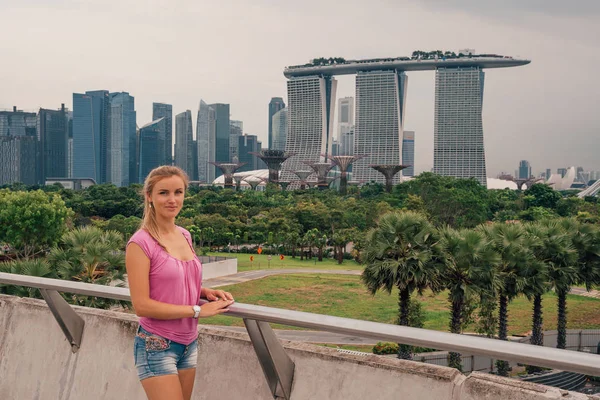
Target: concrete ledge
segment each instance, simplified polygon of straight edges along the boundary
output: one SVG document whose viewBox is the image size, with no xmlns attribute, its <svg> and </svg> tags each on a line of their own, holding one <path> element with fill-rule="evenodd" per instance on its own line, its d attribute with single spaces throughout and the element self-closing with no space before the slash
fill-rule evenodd
<svg viewBox="0 0 600 400">
<path fill-rule="evenodd" d="M 202 264 L 202 274 L 203 280 L 224 276 L 235 274 L 237 273 L 237 258 L 232 258 L 230 259 Z"/>
<path fill-rule="evenodd" d="M 125 399 L 146 399 L 142 388 L 138 381 L 133 363 L 133 341 L 138 319 L 133 315 L 80 307 L 74 307 L 77 312 L 85 321 L 85 326 L 81 349 L 75 354 L 71 353 L 70 346 L 43 300 L 0 296 L 0 320 L 5 319 L 1 329 L 4 335 L 0 347 L 0 399 Z"/>
<path fill-rule="evenodd" d="M 406 398 L 415 399 L 452 399 L 455 388 L 465 377 L 454 369 L 374 355 L 366 357 L 342 354 L 333 349 L 302 343 L 282 341 L 289 355 L 296 365 L 292 399 L 363 399 L 367 398 L 388 399 Z M 198 375 L 196 380 L 198 387 L 203 393 L 203 398 L 221 397 L 234 399 L 241 398 L 239 393 L 245 393 L 247 399 L 266 399 L 271 397 L 265 382 L 262 370 L 249 340 L 247 334 L 201 327 L 199 344 L 200 358 L 210 365 L 220 365 L 220 368 L 210 368 Z M 223 368 L 227 371 L 231 377 L 245 377 L 241 380 L 235 379 L 228 380 L 223 386 L 212 384 L 222 379 Z M 233 357 L 224 356 L 223 346 L 233 352 Z"/>
<path fill-rule="evenodd" d="M 74 354 L 44 301 L 40 300 L 0 295 L 0 399 L 76 400 L 83 399 L 146 399 L 134 366 L 133 343 L 137 326 L 137 317 L 131 314 L 80 307 L 73 307 L 86 323 L 81 350 Z M 367 398 L 377 399 L 474 400 L 502 400 L 589 399 L 585 395 L 567 392 L 535 384 L 475 372 L 468 377 L 451 368 L 373 355 L 365 357 L 339 353 L 333 349 L 297 342 L 283 342 L 284 346 L 296 366 L 292 400 L 317 399 L 363 400 Z M 227 331 L 200 325 L 199 330 L 199 360 L 193 399 L 272 399 L 261 368 L 247 334 Z"/>
</svg>

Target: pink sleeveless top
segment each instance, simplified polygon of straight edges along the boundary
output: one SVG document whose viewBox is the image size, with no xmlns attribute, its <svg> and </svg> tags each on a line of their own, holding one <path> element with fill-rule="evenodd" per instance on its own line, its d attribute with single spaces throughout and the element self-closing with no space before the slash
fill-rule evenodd
<svg viewBox="0 0 600 400">
<path fill-rule="evenodd" d="M 131 237 L 127 244 L 136 243 L 144 252 L 150 261 L 149 282 L 150 298 L 160 302 L 179 305 L 189 305 L 190 307 L 199 303 L 201 293 L 202 273 L 202 266 L 193 249 L 190 232 L 178 226 L 180 230 L 188 242 L 194 254 L 194 258 L 186 262 L 175 258 L 168 253 L 158 243 L 147 231 L 140 229 Z M 163 320 L 145 317 L 141 317 L 139 321 L 143 328 L 152 333 L 185 345 L 192 343 L 198 336 L 197 325 L 198 321 L 193 318 L 186 318 L 170 320 Z"/>
</svg>

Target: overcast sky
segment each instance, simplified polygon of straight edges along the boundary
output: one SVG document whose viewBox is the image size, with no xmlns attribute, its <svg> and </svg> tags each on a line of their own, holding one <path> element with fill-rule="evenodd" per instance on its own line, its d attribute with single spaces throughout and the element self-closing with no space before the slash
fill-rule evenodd
<svg viewBox="0 0 600 400">
<path fill-rule="evenodd" d="M 282 96 L 287 102 L 286 81 L 282 73 L 284 66 L 305 63 L 314 58 L 336 56 L 348 58 L 407 56 L 414 50 L 455 50 L 471 47 L 477 51 L 531 59 L 531 64 L 523 67 L 486 70 L 484 102 L 484 137 L 489 177 L 503 171 L 514 173 L 520 159 L 530 160 L 534 172 L 574 165 L 600 171 L 600 0 L 516 0 L 492 1 L 470 0 L 338 0 L 277 1 L 273 0 L 170 1 L 132 0 L 0 0 L 0 109 L 18 105 L 19 109 L 58 108 L 63 101 L 71 109 L 72 93 L 99 89 L 126 91 L 135 97 L 138 126 L 151 121 L 151 102 L 172 103 L 176 114 L 190 108 L 195 119 L 199 101 L 231 103 L 231 118 L 244 121 L 244 132 L 257 135 L 267 144 L 267 105 L 272 96 Z M 434 71 L 409 73 L 406 130 L 416 130 L 415 171 L 431 170 L 433 160 Z M 354 96 L 354 78 L 340 76 L 337 97 Z"/>
</svg>

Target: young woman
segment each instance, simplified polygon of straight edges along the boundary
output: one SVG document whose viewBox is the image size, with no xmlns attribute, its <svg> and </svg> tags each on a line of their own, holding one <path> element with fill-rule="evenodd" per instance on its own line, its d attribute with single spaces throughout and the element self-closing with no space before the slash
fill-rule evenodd
<svg viewBox="0 0 600 400">
<path fill-rule="evenodd" d="M 151 171 L 144 184 L 144 215 L 141 227 L 129 240 L 126 251 L 126 265 L 132 302 L 136 313 L 140 318 L 140 325 L 135 339 L 134 352 L 136 368 L 143 387 L 149 400 L 167 399 L 172 400 L 189 400 L 192 394 L 197 362 L 197 330 L 198 318 L 213 316 L 228 311 L 228 307 L 233 303 L 233 297 L 227 292 L 202 288 L 202 266 L 194 251 L 190 233 L 175 224 L 175 219 L 182 207 L 188 183 L 187 175 L 179 167 L 163 166 Z M 199 307 L 199 301 L 202 296 L 211 302 Z"/>
</svg>

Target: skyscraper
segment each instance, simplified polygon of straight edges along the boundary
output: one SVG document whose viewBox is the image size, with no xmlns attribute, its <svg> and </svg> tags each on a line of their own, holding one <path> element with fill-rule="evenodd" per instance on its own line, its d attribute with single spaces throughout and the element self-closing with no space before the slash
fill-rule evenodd
<svg viewBox="0 0 600 400">
<path fill-rule="evenodd" d="M 96 183 L 103 183 L 107 181 L 107 156 L 110 139 L 109 116 L 109 91 L 103 90 L 99 91 L 89 91 L 84 94 L 73 93 L 73 178 L 89 178 L 94 179 Z"/>
<path fill-rule="evenodd" d="M 551 169 L 549 168 L 547 169 L 546 170 L 546 174 L 545 179 L 548 180 L 550 178 L 551 174 Z"/>
<path fill-rule="evenodd" d="M 193 177 L 195 168 L 192 166 L 194 158 L 192 152 L 197 150 L 193 148 L 193 132 L 191 110 L 187 110 L 184 112 L 176 115 L 176 130 L 175 153 L 175 165 L 176 165 L 187 173 L 190 178 Z"/>
<path fill-rule="evenodd" d="M 368 166 L 372 164 L 392 164 L 399 165 L 401 161 L 402 150 L 403 124 L 405 111 L 407 78 L 406 73 L 394 71 L 375 71 L 373 72 L 358 72 L 356 79 L 356 116 L 354 154 L 368 156 L 357 161 L 353 165 L 353 179 L 385 183 L 385 176 Z M 399 173 L 394 179 L 394 183 L 399 182 L 400 177 Z"/>
<path fill-rule="evenodd" d="M 403 176 L 414 177 L 414 160 L 415 162 L 414 153 L 414 149 L 415 131 L 403 131 L 402 156 L 402 164 L 411 166 L 401 171 Z"/>
<path fill-rule="evenodd" d="M 163 154 L 163 158 L 161 161 L 161 165 L 173 165 L 173 143 L 172 136 L 173 132 L 172 127 L 172 117 L 173 119 L 172 105 L 163 103 L 153 103 L 153 114 L 152 119 L 153 121 L 157 120 L 161 118 L 165 118 L 164 122 L 165 136 L 163 147 L 164 147 L 161 151 Z"/>
<path fill-rule="evenodd" d="M 438 68 L 436 72 L 435 103 L 434 132 L 434 173 L 461 178 L 475 178 L 483 185 L 487 187 L 485 156 L 482 123 L 482 109 L 484 78 L 484 73 L 480 67 Z"/>
<path fill-rule="evenodd" d="M 255 169 L 267 169 L 268 167 L 266 163 L 260 158 L 255 155 L 256 162 L 257 168 Z M 257 152 L 261 152 L 262 148 L 263 150 L 264 148 L 262 145 L 262 141 L 258 140 L 257 141 Z"/>
<path fill-rule="evenodd" d="M 248 163 L 238 169 L 238 172 L 248 171 L 252 171 L 258 169 L 258 157 L 250 153 L 260 151 L 258 139 L 256 135 L 252 135 L 244 134 L 238 138 L 240 155 L 239 158 L 239 162 L 244 163 Z"/>
<path fill-rule="evenodd" d="M 192 163 L 192 176 L 189 177 L 189 179 L 194 181 L 198 181 L 198 149 L 197 140 L 193 140 L 192 143 L 192 154 L 193 158 Z"/>
<path fill-rule="evenodd" d="M 338 122 L 341 124 L 347 124 L 354 125 L 354 97 L 345 97 L 340 99 L 339 100 L 339 115 Z"/>
<path fill-rule="evenodd" d="M 557 170 L 557 174 L 558 174 L 562 177 L 560 178 L 564 178 L 567 173 L 567 168 L 558 168 Z"/>
<path fill-rule="evenodd" d="M 164 147 L 165 118 L 162 117 L 141 127 L 139 133 L 139 161 L 138 182 L 143 182 L 151 170 L 161 165 L 164 159 L 164 155 L 163 151 Z"/>
<path fill-rule="evenodd" d="M 355 138 L 354 134 L 355 130 L 355 126 L 353 125 L 345 124 L 340 127 L 339 133 L 339 137 L 340 155 L 354 155 L 354 144 Z M 353 166 L 351 164 L 350 168 Z"/>
<path fill-rule="evenodd" d="M 24 112 L 13 106 L 13 111 L 0 111 L 0 185 L 8 184 L 19 182 L 29 185 L 33 185 L 37 183 L 36 171 L 38 150 L 37 137 L 37 118 L 36 113 Z"/>
<path fill-rule="evenodd" d="M 268 126 L 268 141 L 269 149 L 272 149 L 273 143 L 272 119 L 275 114 L 280 110 L 286 107 L 285 103 L 281 97 L 272 97 L 269 103 Z"/>
<path fill-rule="evenodd" d="M 71 178 L 73 177 L 73 112 L 69 111 L 67 114 L 68 126 L 68 177 Z"/>
<path fill-rule="evenodd" d="M 108 151 L 107 168 L 109 172 L 108 176 L 108 180 L 116 186 L 127 186 L 131 183 L 137 183 L 136 158 L 136 147 L 137 143 L 136 132 L 136 114 L 134 102 L 134 97 L 130 96 L 128 92 L 118 92 L 109 94 L 110 108 L 110 112 L 109 116 L 110 124 L 110 140 Z"/>
<path fill-rule="evenodd" d="M 230 105 L 226 104 L 216 103 L 209 106 L 214 109 L 215 115 L 215 162 L 227 163 L 231 161 L 229 157 L 230 153 L 230 146 L 229 142 L 230 136 Z M 215 176 L 219 176 L 221 174 L 217 167 L 212 166 L 215 172 Z"/>
<path fill-rule="evenodd" d="M 339 144 L 339 151 L 340 155 L 353 155 L 354 147 L 354 97 L 345 97 L 340 99 L 339 98 L 338 113 L 338 129 L 337 140 Z M 349 143 L 351 139 L 352 144 Z"/>
<path fill-rule="evenodd" d="M 521 160 L 519 164 L 518 173 L 517 179 L 528 179 L 532 177 L 531 167 L 529 162 L 526 160 Z"/>
<path fill-rule="evenodd" d="M 68 146 L 69 124 L 68 113 L 63 104 L 59 110 L 52 110 L 40 108 L 37 116 L 38 146 L 39 153 L 38 158 L 38 182 L 43 185 L 47 177 L 62 178 L 68 177 Z"/>
<path fill-rule="evenodd" d="M 229 158 L 233 163 L 234 159 L 239 159 L 239 152 L 238 145 L 239 147 L 239 142 L 238 138 L 243 134 L 243 121 L 230 120 L 230 140 L 229 138 L 230 153 Z"/>
<path fill-rule="evenodd" d="M 215 178 L 215 169 L 208 163 L 215 161 L 215 152 L 216 148 L 215 143 L 215 111 L 201 99 L 197 116 L 197 128 L 196 132 L 197 138 L 198 168 L 198 181 L 206 183 L 212 183 Z"/>
<path fill-rule="evenodd" d="M 327 76 L 309 76 L 305 77 L 292 77 L 287 81 L 288 97 L 288 132 L 285 150 L 295 154 L 282 165 L 281 179 L 285 181 L 292 181 L 295 176 L 291 171 L 306 169 L 305 161 L 317 162 L 321 160 L 321 154 L 331 154 L 332 143 L 333 121 L 337 84 L 337 80 Z"/>
<path fill-rule="evenodd" d="M 287 107 L 280 110 L 273 115 L 272 122 L 272 138 L 271 142 L 270 149 L 279 150 L 285 150 L 286 142 L 288 134 L 288 109 Z"/>
</svg>

